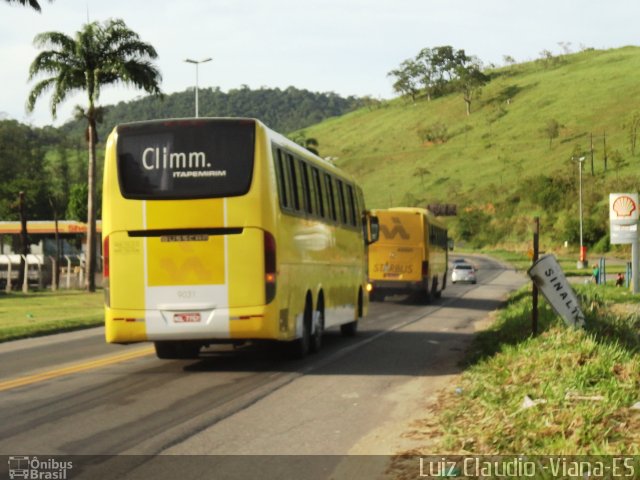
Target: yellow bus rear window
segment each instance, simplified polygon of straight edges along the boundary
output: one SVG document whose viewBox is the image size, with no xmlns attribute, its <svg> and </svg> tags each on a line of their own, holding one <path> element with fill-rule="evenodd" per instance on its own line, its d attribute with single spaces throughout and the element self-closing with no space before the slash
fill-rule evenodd
<svg viewBox="0 0 640 480">
<path fill-rule="evenodd" d="M 118 177 L 122 196 L 132 199 L 186 199 L 236 196 L 246 194 L 250 187 L 253 170 L 255 143 L 255 122 L 247 120 L 219 120 L 197 119 L 193 120 L 176 120 L 126 124 L 118 127 L 117 148 Z"/>
</svg>

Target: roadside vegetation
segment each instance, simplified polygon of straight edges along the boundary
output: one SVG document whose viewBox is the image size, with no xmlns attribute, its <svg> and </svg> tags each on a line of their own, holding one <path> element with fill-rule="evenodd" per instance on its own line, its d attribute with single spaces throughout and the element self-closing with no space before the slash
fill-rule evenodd
<svg viewBox="0 0 640 480">
<path fill-rule="evenodd" d="M 306 129 L 307 134 L 318 140 L 323 156 L 330 156 L 363 183 L 368 208 L 457 204 L 457 216 L 448 218 L 450 232 L 457 243 L 464 242 L 471 248 L 494 246 L 511 249 L 530 239 L 532 217 L 540 216 L 541 239 L 559 248 L 567 241 L 571 248 L 577 248 L 579 237 L 578 158 L 584 157 L 583 170 L 584 241 L 591 253 L 608 251 L 608 193 L 640 190 L 638 135 L 640 131 L 640 87 L 634 73 L 640 66 L 640 47 L 626 47 L 604 51 L 585 49 L 581 52 L 553 54 L 547 51 L 537 60 L 483 69 L 488 81 L 474 94 L 473 107 L 468 116 L 462 93 L 452 85 L 452 92 L 440 87 L 437 97 L 424 83 L 416 83 L 415 96 L 408 95 L 334 118 Z"/>
<path fill-rule="evenodd" d="M 87 293 L 83 291 L 60 291 L 58 292 L 38 292 L 25 294 L 19 293 L 0 293 L 0 342 L 74 330 L 101 325 L 104 320 L 104 297 L 103 292 Z"/>
<path fill-rule="evenodd" d="M 433 439 L 422 453 L 420 449 L 407 453 L 421 455 L 437 452 L 441 454 L 538 454 L 575 455 L 640 454 L 640 298 L 623 289 L 610 286 L 577 285 L 576 290 L 587 318 L 587 328 L 583 330 L 567 328 L 543 300 L 540 307 L 539 336 L 531 336 L 531 308 L 530 287 L 523 288 L 512 296 L 506 308 L 498 313 L 495 324 L 489 329 L 479 334 L 466 360 L 468 368 L 455 386 L 443 392 L 427 418 L 416 426 L 415 436 Z"/>
</svg>

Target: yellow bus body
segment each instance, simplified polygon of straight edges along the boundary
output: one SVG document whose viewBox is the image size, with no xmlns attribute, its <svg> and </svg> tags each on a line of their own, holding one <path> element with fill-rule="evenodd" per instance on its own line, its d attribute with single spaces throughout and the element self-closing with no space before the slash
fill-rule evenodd
<svg viewBox="0 0 640 480">
<path fill-rule="evenodd" d="M 447 230 L 429 210 L 418 208 L 392 208 L 383 210 L 372 210 L 372 214 L 378 217 L 380 225 L 380 239 L 369 248 L 369 268 L 370 298 L 383 300 L 386 295 L 399 294 L 420 293 L 427 299 L 440 296 L 442 291 L 446 287 L 447 265 Z"/>
<path fill-rule="evenodd" d="M 257 120 L 243 119 L 255 126 L 255 145 L 249 190 L 244 194 L 219 198 L 141 199 L 124 197 L 118 170 L 118 142 L 124 128 L 116 127 L 107 141 L 103 188 L 102 231 L 107 272 L 105 318 L 107 343 L 124 343 L 151 341 L 192 341 L 205 345 L 210 342 L 255 339 L 289 341 L 302 338 L 307 308 L 313 312 L 315 325 L 320 317 L 322 329 L 337 325 L 351 326 L 367 312 L 366 279 L 366 254 L 362 229 L 363 197 L 355 182 L 335 167 L 266 127 Z M 286 154 L 310 171 L 316 170 L 353 191 L 353 207 L 359 214 L 347 227 L 338 220 L 322 218 L 319 212 L 286 211 L 279 196 L 275 156 Z M 275 241 L 275 272 L 266 273 L 268 235 Z M 192 119 L 191 122 L 240 122 L 236 119 Z M 144 169 L 154 165 L 156 153 L 148 153 Z M 274 284 L 272 298 L 265 286 L 270 280 Z M 322 203 L 318 192 L 315 209 Z M 180 127 L 186 120 L 175 120 Z"/>
</svg>

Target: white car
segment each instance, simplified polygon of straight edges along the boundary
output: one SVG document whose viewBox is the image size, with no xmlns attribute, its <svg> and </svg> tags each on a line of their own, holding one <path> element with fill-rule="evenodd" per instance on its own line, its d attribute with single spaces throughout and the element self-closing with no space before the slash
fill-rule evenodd
<svg viewBox="0 0 640 480">
<path fill-rule="evenodd" d="M 453 284 L 460 282 L 468 282 L 473 284 L 477 284 L 476 272 L 475 268 L 471 265 L 466 263 L 456 263 L 453 267 L 451 279 Z"/>
</svg>

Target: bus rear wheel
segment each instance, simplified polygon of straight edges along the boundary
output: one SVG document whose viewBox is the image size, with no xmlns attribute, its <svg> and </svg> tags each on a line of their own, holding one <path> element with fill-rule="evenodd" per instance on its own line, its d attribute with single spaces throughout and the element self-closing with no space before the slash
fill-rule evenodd
<svg viewBox="0 0 640 480">
<path fill-rule="evenodd" d="M 304 357 L 309 353 L 312 348 L 312 307 L 308 299 L 306 300 L 302 326 L 302 336 L 299 338 L 288 343 L 288 352 L 290 357 L 299 359 Z"/>
<path fill-rule="evenodd" d="M 356 335 L 358 327 L 358 319 L 363 317 L 363 302 L 362 291 L 359 291 L 358 296 L 357 317 L 354 321 L 341 325 L 340 328 L 341 333 L 343 336 L 352 337 Z"/>
<path fill-rule="evenodd" d="M 322 344 L 322 339 L 324 328 L 324 318 L 322 310 L 317 310 L 313 317 L 313 331 L 311 337 L 310 346 L 310 350 L 312 353 L 316 353 L 320 351 Z"/>
<path fill-rule="evenodd" d="M 442 290 L 443 289 L 439 288 L 439 283 L 437 278 L 434 278 L 433 283 L 432 292 L 432 296 L 437 299 L 441 298 L 442 294 Z"/>
<path fill-rule="evenodd" d="M 159 341 L 154 343 L 156 354 L 159 359 L 197 359 L 199 356 L 199 352 L 201 347 L 200 343 L 175 341 Z"/>
<path fill-rule="evenodd" d="M 426 305 L 430 304 L 432 300 L 432 292 L 427 283 L 427 286 L 423 285 L 423 286 L 420 290 L 416 290 L 411 296 L 412 301 L 419 304 Z"/>
</svg>

